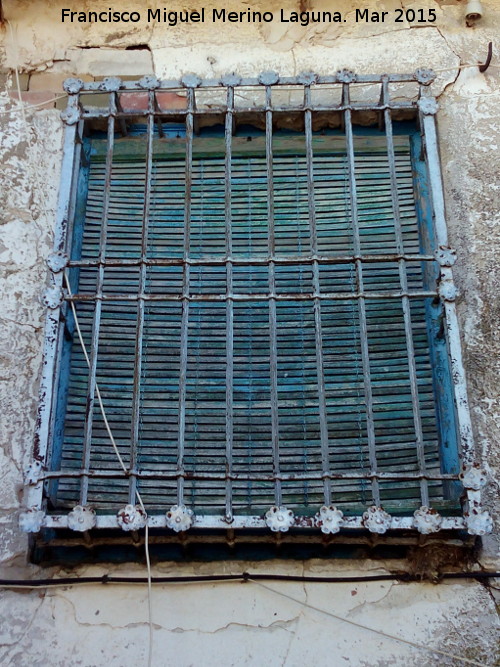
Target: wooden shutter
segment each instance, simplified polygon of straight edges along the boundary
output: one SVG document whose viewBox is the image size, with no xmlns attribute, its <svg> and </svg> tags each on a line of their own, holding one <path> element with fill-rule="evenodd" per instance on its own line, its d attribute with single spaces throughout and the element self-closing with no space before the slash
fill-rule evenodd
<svg viewBox="0 0 500 667">
<path fill-rule="evenodd" d="M 276 266 L 276 293 L 302 295 L 304 299 L 277 301 L 278 359 L 278 402 L 281 472 L 307 474 L 315 479 L 283 482 L 283 504 L 304 514 L 316 512 L 323 498 L 312 274 L 310 263 L 299 260 L 310 255 L 305 151 L 296 137 L 274 138 L 274 200 L 277 256 L 297 256 L 297 262 Z M 194 147 L 190 256 L 207 264 L 190 266 L 191 295 L 213 295 L 220 300 L 191 302 L 189 308 L 185 464 L 186 472 L 225 474 L 225 356 L 226 352 L 225 267 L 209 260 L 224 257 L 224 159 L 219 140 L 198 138 Z M 321 322 L 331 472 L 370 471 L 357 300 L 349 297 L 358 290 L 353 262 L 320 263 L 320 290 L 346 298 L 321 300 Z M 369 354 L 378 464 L 381 471 L 418 471 L 407 349 L 401 299 L 383 300 L 366 300 Z M 139 469 L 175 475 L 177 467 L 181 301 L 146 301 L 142 364 Z M 247 475 L 272 473 L 269 350 L 269 302 L 264 299 L 234 302 L 234 428 L 233 471 Z M 96 375 L 110 424 L 125 463 L 129 460 L 137 303 L 133 301 L 103 301 Z M 319 255 L 333 258 L 353 254 L 348 167 L 341 138 L 314 137 L 314 187 Z M 232 172 L 233 257 L 267 257 L 266 164 L 259 137 L 235 139 Z M 139 260 L 146 168 L 139 138 L 117 142 L 112 176 L 108 225 L 107 258 Z M 182 258 L 184 232 L 184 162 L 181 139 L 164 147 L 156 139 L 149 216 L 148 258 Z M 361 250 L 363 254 L 396 253 L 388 156 L 377 140 L 357 136 L 355 148 Z M 424 299 L 410 300 L 421 418 L 427 469 L 439 472 L 439 439 L 434 400 L 432 368 Z M 62 469 L 81 469 L 88 369 L 75 336 L 67 369 L 67 404 L 59 462 Z M 420 252 L 408 137 L 395 137 L 399 200 L 406 254 Z M 81 258 L 98 259 L 105 163 L 97 156 L 91 163 Z M 234 513 L 260 515 L 274 503 L 273 481 L 233 481 Z M 224 480 L 186 480 L 185 503 L 199 513 L 223 513 L 225 498 Z M 89 502 L 99 509 L 113 511 L 128 500 L 128 480 L 89 480 Z M 388 511 L 413 510 L 420 506 L 419 482 L 381 482 L 381 500 Z M 371 504 L 371 489 L 368 481 L 341 480 L 332 482 L 332 499 L 347 513 Z M 93 416 L 91 468 L 120 470 L 96 403 Z M 364 290 L 398 292 L 400 285 L 397 261 L 364 263 Z M 183 266 L 148 266 L 146 293 L 181 296 Z M 140 480 L 139 489 L 148 510 L 164 511 L 176 502 L 176 481 L 171 479 Z M 266 294 L 269 289 L 266 263 L 234 267 L 234 292 L 244 294 Z M 105 268 L 104 295 L 138 294 L 139 266 L 122 266 Z M 62 478 L 53 499 L 57 506 L 73 506 L 78 499 L 79 481 Z M 73 270 L 79 293 L 93 294 L 96 286 L 96 267 Z M 90 344 L 94 302 L 79 302 L 78 315 L 85 341 Z M 407 269 L 410 290 L 422 289 L 422 266 L 416 262 Z M 429 484 L 434 508 L 445 504 L 440 482 Z"/>
</svg>

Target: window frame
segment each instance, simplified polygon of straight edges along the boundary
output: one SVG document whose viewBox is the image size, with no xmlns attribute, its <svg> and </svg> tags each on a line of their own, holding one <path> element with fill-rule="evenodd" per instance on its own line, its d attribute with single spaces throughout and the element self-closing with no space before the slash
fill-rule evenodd
<svg viewBox="0 0 500 667">
<path fill-rule="evenodd" d="M 407 110 L 418 113 L 420 137 L 413 135 L 412 152 L 424 152 L 425 161 L 415 160 L 415 198 L 419 216 L 425 223 L 426 243 L 437 248 L 435 261 L 427 277 L 437 281 L 439 299 L 443 309 L 447 349 L 433 350 L 433 357 L 445 366 L 450 365 L 458 441 L 458 451 L 441 452 L 442 479 L 453 485 L 460 479 L 467 493 L 463 516 L 434 517 L 432 511 L 418 516 L 387 516 L 377 504 L 372 508 L 374 520 L 367 516 L 343 517 L 342 531 L 362 529 L 378 533 L 395 530 L 416 530 L 424 533 L 439 530 L 467 531 L 471 534 L 483 534 L 491 529 L 491 518 L 481 507 L 481 490 L 486 476 L 475 458 L 472 431 L 456 309 L 456 293 L 452 272 L 455 255 L 448 242 L 436 125 L 437 101 L 430 93 L 429 86 L 434 77 L 431 70 L 420 70 L 410 75 L 357 75 L 345 70 L 332 76 L 305 75 L 283 78 L 273 73 L 263 73 L 257 78 L 242 80 L 234 75 L 215 81 L 203 81 L 189 74 L 180 81 L 159 81 L 153 77 L 144 77 L 137 83 L 110 77 L 102 82 L 83 83 L 80 79 L 67 79 L 68 107 L 61 115 L 66 126 L 65 131 L 60 192 L 56 218 L 54 249 L 48 260 L 52 283 L 43 297 L 47 310 L 39 409 L 32 463 L 26 475 L 26 512 L 22 515 L 21 526 L 28 532 L 37 532 L 42 528 L 68 528 L 68 515 L 46 514 L 44 506 L 44 485 L 52 478 L 46 467 L 53 435 L 56 382 L 61 362 L 60 349 L 62 335 L 61 308 L 64 302 L 64 270 L 68 264 L 67 249 L 71 240 L 70 222 L 78 213 L 81 191 L 85 189 L 86 170 L 79 167 L 87 161 L 82 134 L 85 119 L 105 116 L 111 118 L 107 132 L 113 132 L 115 119 L 127 114 L 117 109 L 117 92 L 140 91 L 148 96 L 148 123 L 152 124 L 157 111 L 156 92 L 184 89 L 188 100 L 185 115 L 189 135 L 193 132 L 195 89 L 220 88 L 227 90 L 226 125 L 226 161 L 234 110 L 234 89 L 240 86 L 263 87 L 265 91 L 266 141 L 272 132 L 271 90 L 278 84 L 303 86 L 305 93 L 304 107 L 307 151 L 311 151 L 311 86 L 322 84 L 338 87 L 342 91 L 340 103 L 330 109 L 342 115 L 346 126 L 347 147 L 352 182 L 354 161 L 352 113 L 368 110 L 383 115 L 390 129 L 392 110 Z M 197 518 L 196 528 L 271 528 L 265 517 L 233 517 L 229 524 L 227 517 Z M 366 105 L 350 103 L 349 88 L 352 83 L 378 84 L 382 95 L 377 104 Z M 109 94 L 110 106 L 106 113 L 81 109 L 80 94 L 103 93 Z M 418 90 L 418 99 L 392 103 L 389 93 L 389 83 L 415 84 Z M 84 519 L 76 530 L 119 527 L 116 515 L 87 516 L 84 511 Z M 169 527 L 168 517 L 152 515 L 146 518 L 151 529 Z M 298 519 L 292 527 L 317 530 L 321 523 Z M 464 466 L 460 475 L 447 473 L 447 466 L 456 465 L 457 454 Z M 427 320 L 436 326 L 436 314 L 431 305 Z M 393 158 L 389 158 L 392 182 L 396 178 Z M 387 141 L 392 145 L 392 131 L 386 130 Z M 147 170 L 151 170 L 151 153 L 149 149 Z M 376 478 L 383 478 L 383 474 L 377 473 Z M 439 401 L 438 411 L 444 407 Z"/>
</svg>

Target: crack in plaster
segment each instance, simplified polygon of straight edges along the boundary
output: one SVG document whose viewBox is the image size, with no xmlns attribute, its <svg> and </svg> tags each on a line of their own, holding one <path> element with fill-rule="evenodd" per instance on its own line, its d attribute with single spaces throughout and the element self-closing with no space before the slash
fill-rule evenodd
<svg viewBox="0 0 500 667">
<path fill-rule="evenodd" d="M 3 321 L 23 327 L 28 327 L 32 329 L 37 333 L 41 331 L 43 327 L 41 326 L 36 326 L 26 322 L 20 322 L 20 321 L 9 318 L 2 315 L 1 317 L 0 315 L 0 321 Z"/>
<path fill-rule="evenodd" d="M 389 587 L 383 595 L 379 598 L 375 600 L 366 600 L 356 605 L 349 610 L 346 615 L 346 618 L 356 614 L 364 608 L 372 605 L 376 605 L 384 601 L 388 596 L 391 592 L 395 584 L 391 582 Z"/>
<path fill-rule="evenodd" d="M 296 637 L 296 626 L 293 629 L 289 630 L 287 628 L 283 628 L 288 631 L 290 632 L 290 640 L 289 640 L 285 655 L 284 655 L 282 663 L 283 667 L 285 667 L 287 663 L 295 637 Z M 302 616 L 302 610 L 297 618 L 293 620 L 294 625 L 297 626 L 299 623 Z"/>
<path fill-rule="evenodd" d="M 22 644 L 24 640 L 30 631 L 45 601 L 45 596 L 43 596 L 35 609 L 29 622 L 21 636 L 10 643 L 5 642 L 0 644 L 0 647 L 7 647 L 7 650 L 0 657 L 0 662 L 5 667 L 12 664 L 12 655 L 11 657 L 12 651 Z M 9 659 L 8 663 L 4 662 L 5 659 Z M 39 592 L 37 592 L 38 596 Z"/>
<path fill-rule="evenodd" d="M 296 634 L 296 627 L 291 631 L 290 638 L 282 663 L 283 667 L 287 664 L 288 658 L 292 648 Z M 295 627 L 300 621 L 303 616 L 303 611 L 307 607 L 301 606 L 300 611 L 296 618 L 291 620 L 290 622 L 294 622 Z M 306 583 L 307 582 L 303 581 L 302 586 L 304 594 L 304 605 L 308 605 L 308 593 Z M 305 570 L 305 564 L 302 560 L 302 576 L 304 577 L 306 573 Z"/>
<path fill-rule="evenodd" d="M 239 623 L 235 621 L 228 622 L 226 625 L 210 630 L 205 630 L 198 628 L 187 628 L 178 626 L 171 628 L 156 622 L 153 625 L 154 629 L 177 633 L 195 633 L 211 635 L 226 630 L 232 626 L 246 628 L 250 628 L 266 630 L 282 629 L 290 632 L 287 626 L 296 622 L 300 618 L 302 611 L 295 617 L 288 619 L 278 619 L 267 625 L 246 623 Z M 78 626 L 82 627 L 97 628 L 95 627 L 109 628 L 113 630 L 131 629 L 144 627 L 149 624 L 147 620 L 128 623 L 121 625 L 117 625 L 107 622 L 91 623 L 77 619 L 77 610 L 73 601 L 59 592 L 54 598 L 52 605 L 54 608 L 54 601 L 58 598 L 67 602 L 71 608 L 74 621 Z"/>
<path fill-rule="evenodd" d="M 460 55 L 456 52 L 447 39 L 439 27 L 437 26 L 433 26 L 437 31 L 441 37 L 444 41 L 449 50 L 460 60 L 457 66 L 457 72 L 453 80 L 445 85 L 442 91 L 437 97 L 439 97 L 445 93 L 447 89 L 454 86 L 458 79 L 462 70 L 459 68 L 462 64 L 462 59 Z"/>
<path fill-rule="evenodd" d="M 213 635 L 233 627 L 246 629 L 269 630 L 281 629 L 292 634 L 292 640 L 295 632 L 287 626 L 295 624 L 299 621 L 301 614 L 300 612 L 298 616 L 288 619 L 282 619 L 276 620 L 267 625 L 260 624 L 242 623 L 232 621 L 221 627 L 216 628 L 213 630 L 202 630 L 198 628 L 191 628 L 177 627 L 170 629 L 161 627 L 177 634 L 192 632 L 200 634 Z"/>
<path fill-rule="evenodd" d="M 459 60 L 458 67 L 462 65 L 462 59 L 460 55 L 455 50 L 448 41 L 446 37 L 438 26 L 436 25 L 431 26 L 427 25 L 418 25 L 408 24 L 408 28 L 404 29 L 423 29 L 431 27 L 435 29 L 443 40 L 448 48 Z M 454 79 L 450 83 L 446 84 L 441 93 L 437 97 L 443 95 L 447 88 L 454 85 L 460 75 L 461 70 L 458 68 L 457 73 Z M 400 5 L 402 10 L 406 12 L 406 8 L 403 0 L 400 0 Z"/>
<path fill-rule="evenodd" d="M 295 77 L 297 74 L 297 64 L 296 55 L 294 49 L 294 46 L 290 51 L 290 53 L 292 58 L 293 66 L 293 70 Z M 295 44 L 298 42 L 296 41 L 293 43 Z"/>
</svg>

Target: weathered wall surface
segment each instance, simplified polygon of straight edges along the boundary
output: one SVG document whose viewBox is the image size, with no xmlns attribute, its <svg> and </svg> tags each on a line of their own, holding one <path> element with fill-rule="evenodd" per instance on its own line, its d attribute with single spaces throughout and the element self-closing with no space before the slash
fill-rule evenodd
<svg viewBox="0 0 500 667">
<path fill-rule="evenodd" d="M 361 73 L 404 71 L 431 66 L 440 73 L 434 87 L 441 104 L 439 127 L 451 241 L 460 253 L 455 275 L 463 296 L 459 307 L 476 443 L 495 480 L 500 479 L 500 262 L 499 178 L 500 170 L 500 70 L 457 69 L 461 63 L 474 63 L 485 57 L 487 43 L 500 35 L 500 0 L 485 0 L 483 21 L 470 29 L 464 26 L 463 6 L 456 2 L 367 0 L 358 5 L 381 11 L 398 7 L 435 8 L 438 18 L 435 26 L 354 23 L 301 26 L 290 24 L 165 26 L 60 24 L 60 1 L 3 0 L 4 14 L 10 23 L 0 28 L 1 93 L 0 98 L 0 267 L 4 287 L 0 317 L 1 391 L 0 490 L 0 577 L 64 576 L 62 571 L 42 570 L 26 564 L 27 538 L 18 531 L 17 518 L 22 502 L 22 471 L 30 457 L 41 360 L 43 306 L 39 297 L 47 276 L 44 261 L 50 249 L 61 159 L 62 126 L 53 100 L 66 76 L 142 75 L 153 71 L 158 77 L 177 77 L 181 71 L 212 77 L 232 70 L 248 76 L 271 68 L 288 75 L 311 69 L 324 73 L 347 67 Z M 487 665 L 499 664 L 498 621 L 491 592 L 474 582 L 400 585 L 383 583 L 330 585 L 268 584 L 300 601 L 296 602 L 251 583 L 157 587 L 153 592 L 155 665 L 377 665 L 463 664 L 456 659 L 432 654 L 346 624 L 301 602 L 371 627 Z M 103 665 L 144 664 L 147 650 L 147 605 L 145 587 L 105 587 L 0 592 L 0 665 Z M 275 562 L 262 563 L 219 563 L 181 566 L 166 564 L 153 568 L 157 574 L 271 571 L 282 573 L 345 574 L 388 571 L 395 563 L 373 562 Z M 484 567 L 499 569 L 498 538 L 487 537 L 479 558 Z M 490 485 L 486 498 L 499 535 L 498 480 Z M 18 66 L 24 103 L 46 105 L 21 113 L 15 94 L 14 67 Z M 299 9 L 286 0 L 275 7 L 252 5 L 253 10 Z M 129 0 L 126 9 L 143 11 L 154 4 Z M 109 2 L 88 0 L 83 9 L 108 9 Z M 82 567 L 72 574 L 100 574 L 110 568 Z M 335 10 L 352 12 L 352 2 L 338 0 Z M 142 567 L 113 568 L 127 574 L 145 574 Z M 314 10 L 332 10 L 331 3 L 317 0 Z M 498 44 L 494 45 L 494 64 L 498 65 Z M 169 9 L 186 8 L 174 0 Z M 125 49 L 147 44 L 141 51 Z M 230 2 L 230 9 L 247 9 Z"/>
</svg>

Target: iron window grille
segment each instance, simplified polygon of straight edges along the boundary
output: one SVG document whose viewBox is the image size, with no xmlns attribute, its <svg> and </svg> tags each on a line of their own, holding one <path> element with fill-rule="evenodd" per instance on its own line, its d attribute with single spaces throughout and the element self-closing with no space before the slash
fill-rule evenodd
<svg viewBox="0 0 500 667">
<path fill-rule="evenodd" d="M 61 115 L 66 127 L 54 250 L 48 261 L 52 282 L 45 295 L 47 315 L 41 395 L 33 462 L 27 473 L 27 510 L 20 518 L 24 530 L 114 528 L 149 527 L 176 531 L 191 528 L 323 531 L 462 530 L 481 535 L 491 529 L 491 518 L 480 506 L 480 490 L 487 478 L 475 460 L 456 313 L 452 268 L 456 256 L 448 243 L 435 121 L 437 103 L 430 93 L 433 71 L 420 69 L 413 75 L 358 76 L 346 70 L 329 77 L 306 73 L 294 79 L 267 72 L 252 80 L 233 75 L 205 82 L 190 74 L 179 81 L 161 81 L 148 76 L 135 83 L 111 77 L 95 83 L 67 79 L 68 107 Z M 121 471 L 109 442 L 96 394 L 97 386 L 128 473 Z M 88 368 L 76 332 L 71 303 L 75 304 L 89 356 Z M 147 519 L 134 506 L 139 488 L 148 512 Z"/>
</svg>

